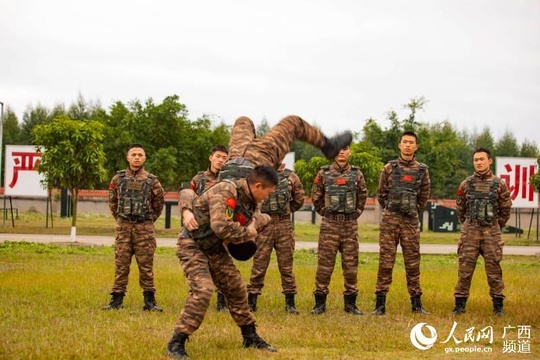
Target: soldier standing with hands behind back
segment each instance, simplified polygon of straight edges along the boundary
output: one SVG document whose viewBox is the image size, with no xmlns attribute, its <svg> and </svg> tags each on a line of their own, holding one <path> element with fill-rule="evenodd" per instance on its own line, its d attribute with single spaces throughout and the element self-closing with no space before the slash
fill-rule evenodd
<svg viewBox="0 0 540 360">
<path fill-rule="evenodd" d="M 358 239 L 358 218 L 363 212 L 367 197 L 367 190 L 363 174 L 358 168 L 348 163 L 351 153 L 350 147 L 346 146 L 340 150 L 331 166 L 324 166 L 318 173 L 315 178 L 312 189 L 312 201 L 317 212 L 323 217 L 321 222 L 318 246 L 318 261 L 316 273 L 316 289 L 314 293 L 315 305 L 311 311 L 312 314 L 323 314 L 326 310 L 326 303 L 331 277 L 335 264 L 337 252 L 341 253 L 345 289 L 343 293 L 344 297 L 344 311 L 356 315 L 362 314 L 356 306 L 356 301 L 358 292 L 357 283 L 359 250 Z"/>
<path fill-rule="evenodd" d="M 379 247 L 379 263 L 376 287 L 376 305 L 372 315 L 385 315 L 386 307 L 386 297 L 392 281 L 392 275 L 398 244 L 401 244 L 405 266 L 408 291 L 411 299 L 412 311 L 416 313 L 429 314 L 422 308 L 420 281 L 420 246 L 419 217 L 424 211 L 430 192 L 430 180 L 428 167 L 415 159 L 415 153 L 418 148 L 417 135 L 411 131 L 405 131 L 402 135 L 398 147 L 400 151 L 399 159 L 391 161 L 384 166 L 379 179 L 377 198 L 383 210 L 380 228 Z"/>
<path fill-rule="evenodd" d="M 262 204 L 261 212 L 271 215 L 272 220 L 259 233 L 257 239 L 257 250 L 254 256 L 250 282 L 247 287 L 248 293 L 248 303 L 251 311 L 255 312 L 257 308 L 257 299 L 264 285 L 264 279 L 269 265 L 272 249 L 276 249 L 277 262 L 281 277 L 281 282 L 286 304 L 285 309 L 288 313 L 298 314 L 295 303 L 295 296 L 297 291 L 293 268 L 293 258 L 295 245 L 294 232 L 290 216 L 304 205 L 304 190 L 301 182 L 297 175 L 282 164 L 278 172 L 279 182 L 276 188 Z"/>
<path fill-rule="evenodd" d="M 156 305 L 153 266 L 153 262 L 156 245 L 154 222 L 160 217 L 164 204 L 164 191 L 156 176 L 147 172 L 144 168 L 146 156 L 143 146 L 139 144 L 134 144 L 129 147 L 126 156 L 128 164 L 128 169 L 119 171 L 112 179 L 109 186 L 109 205 L 111 213 L 116 220 L 115 259 L 115 278 L 111 294 L 112 298 L 110 304 L 104 307 L 103 310 L 117 309 L 121 308 L 127 288 L 131 261 L 134 254 L 139 268 L 139 283 L 143 290 L 144 302 L 143 310 L 162 312 L 161 308 Z"/>
<path fill-rule="evenodd" d="M 509 219 L 512 203 L 511 196 L 505 181 L 494 175 L 490 169 L 493 160 L 490 151 L 485 148 L 478 148 L 473 155 L 474 173 L 461 183 L 458 189 L 456 202 L 458 218 L 462 224 L 460 240 L 458 244 L 459 265 L 458 282 L 455 288 L 455 307 L 452 313 L 459 315 L 464 313 L 471 283 L 479 254 L 484 257 L 486 273 L 495 315 L 499 316 L 503 315 L 504 287 L 500 262 L 502 258 L 504 242 L 501 238 L 501 229 Z"/>
</svg>

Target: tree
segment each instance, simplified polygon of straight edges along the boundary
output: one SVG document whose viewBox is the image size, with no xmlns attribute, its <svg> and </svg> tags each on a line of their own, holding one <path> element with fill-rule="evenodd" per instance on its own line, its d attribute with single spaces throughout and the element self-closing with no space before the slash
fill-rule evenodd
<svg viewBox="0 0 540 360">
<path fill-rule="evenodd" d="M 266 117 L 262 119 L 261 123 L 257 126 L 256 127 L 256 135 L 257 137 L 261 137 L 265 134 L 270 130 L 270 126 Z"/>
<path fill-rule="evenodd" d="M 520 149 L 519 156 L 522 157 L 535 157 L 535 158 L 540 156 L 540 152 L 538 148 L 535 143 L 532 143 L 527 140 L 525 140 L 522 144 Z"/>
<path fill-rule="evenodd" d="M 498 156 L 515 157 L 519 156 L 519 147 L 517 143 L 516 139 L 512 133 L 508 131 L 506 131 L 496 144 L 494 153 Z"/>
<path fill-rule="evenodd" d="M 67 188 L 72 196 L 72 206 L 73 212 L 71 232 L 71 242 L 76 240 L 76 229 L 78 194 L 81 189 L 93 189 L 95 185 L 107 178 L 104 166 L 105 160 L 105 154 L 103 150 L 103 126 L 97 121 L 82 121 L 72 120 L 66 116 L 62 116 L 49 123 L 35 126 L 32 132 L 32 137 L 37 151 L 41 152 L 41 161 L 37 168 L 38 172 L 44 175 L 46 184 L 49 188 L 56 187 Z"/>
<path fill-rule="evenodd" d="M 537 173 L 530 177 L 530 182 L 533 187 L 535 190 L 535 191 L 540 193 L 540 173 Z M 537 160 L 537 165 L 539 169 L 540 167 L 540 157 L 538 157 Z"/>
</svg>

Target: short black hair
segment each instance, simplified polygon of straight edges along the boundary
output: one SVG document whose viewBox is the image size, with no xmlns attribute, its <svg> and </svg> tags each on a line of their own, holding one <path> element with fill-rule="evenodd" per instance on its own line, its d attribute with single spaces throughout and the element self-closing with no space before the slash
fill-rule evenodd
<svg viewBox="0 0 540 360">
<path fill-rule="evenodd" d="M 484 152 L 488 155 L 488 159 L 491 159 L 491 153 L 489 149 L 482 147 L 477 148 L 474 152 L 473 155 L 473 156 L 477 153 Z"/>
<path fill-rule="evenodd" d="M 416 133 L 415 132 L 408 130 L 410 131 L 405 131 L 401 134 L 400 141 L 401 141 L 404 136 L 411 136 L 415 138 L 415 142 L 418 143 L 418 138 Z"/>
<path fill-rule="evenodd" d="M 273 167 L 266 165 L 257 165 L 253 170 L 247 177 L 247 182 L 250 184 L 254 184 L 258 182 L 263 184 L 263 187 L 266 188 L 270 186 L 274 187 L 278 185 L 279 180 L 277 171 Z"/>
<path fill-rule="evenodd" d="M 224 152 L 222 153 L 228 154 L 228 148 L 222 145 L 217 145 L 212 148 L 210 155 L 214 154 L 214 153 L 219 151 L 220 152 Z"/>
<path fill-rule="evenodd" d="M 142 151 L 145 151 L 144 147 L 141 144 L 137 143 L 132 143 L 134 144 L 131 144 L 128 148 L 126 152 L 126 156 L 128 154 L 131 149 L 136 148 L 140 148 L 144 150 Z"/>
</svg>

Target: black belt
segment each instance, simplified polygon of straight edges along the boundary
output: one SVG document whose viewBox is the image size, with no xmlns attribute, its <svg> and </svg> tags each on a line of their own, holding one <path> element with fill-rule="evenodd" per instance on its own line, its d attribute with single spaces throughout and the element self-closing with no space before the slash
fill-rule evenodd
<svg viewBox="0 0 540 360">
<path fill-rule="evenodd" d="M 325 214 L 324 217 L 325 217 L 332 220 L 340 221 L 344 221 L 357 220 L 358 216 L 356 213 L 344 214 L 335 214 L 329 213 L 331 214 Z"/>
<path fill-rule="evenodd" d="M 290 218 L 290 214 L 268 214 L 272 219 L 276 219 L 278 220 L 283 219 Z"/>
<path fill-rule="evenodd" d="M 133 224 L 136 223 L 141 223 L 149 221 L 151 221 L 150 219 L 142 218 L 144 219 L 137 218 L 139 219 L 133 219 L 125 218 L 120 216 L 119 218 L 123 221 L 128 222 Z"/>
</svg>

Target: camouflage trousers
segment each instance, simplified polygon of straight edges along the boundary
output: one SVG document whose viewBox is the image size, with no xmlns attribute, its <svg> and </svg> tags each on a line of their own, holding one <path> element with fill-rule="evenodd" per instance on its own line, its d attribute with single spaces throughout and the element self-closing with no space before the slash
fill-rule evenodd
<svg viewBox="0 0 540 360">
<path fill-rule="evenodd" d="M 242 157 L 249 161 L 254 165 L 264 164 L 278 168 L 289 151 L 293 143 L 296 139 L 306 142 L 321 149 L 325 144 L 325 138 L 322 132 L 299 117 L 291 115 L 284 118 L 277 124 L 270 129 L 264 136 L 256 139 L 255 127 L 251 119 L 244 117 L 239 117 L 236 121 L 231 131 L 231 135 L 229 145 L 229 159 Z"/>
<path fill-rule="evenodd" d="M 177 244 L 177 255 L 190 288 L 189 295 L 175 325 L 175 332 L 191 335 L 200 327 L 210 303 L 213 291 L 217 288 L 224 294 L 229 312 L 238 326 L 250 325 L 255 323 L 255 318 L 249 310 L 246 287 L 238 270 L 235 266 L 232 259 L 224 248 L 220 251 L 212 255 L 206 255 L 198 247 L 193 239 L 184 237 L 180 234 Z"/>
<path fill-rule="evenodd" d="M 323 217 L 321 223 L 318 244 L 318 263 L 316 273 L 316 287 L 315 294 L 328 294 L 330 281 L 334 268 L 338 251 L 341 253 L 342 261 L 342 267 L 344 279 L 344 295 L 353 295 L 358 293 L 357 283 L 359 250 L 358 237 L 358 225 L 357 220 L 349 220 L 341 221 L 333 220 Z"/>
<path fill-rule="evenodd" d="M 504 298 L 503 292 L 504 286 L 500 263 L 502 259 L 504 242 L 501 238 L 500 226 L 497 224 L 490 226 L 478 226 L 470 224 L 467 220 L 462 226 L 460 240 L 458 244 L 459 267 L 458 274 L 458 281 L 455 290 L 455 297 L 468 297 L 472 279 L 476 266 L 479 254 L 484 257 L 486 275 L 492 298 Z"/>
<path fill-rule="evenodd" d="M 407 288 L 410 296 L 422 295 L 420 284 L 420 243 L 419 220 L 417 216 L 413 217 L 406 216 L 384 209 L 380 226 L 379 245 L 379 263 L 376 287 L 376 294 L 387 295 L 392 281 L 392 274 L 397 252 L 397 246 L 400 245 L 402 250 L 406 274 Z"/>
<path fill-rule="evenodd" d="M 295 278 L 293 272 L 293 258 L 295 245 L 294 240 L 294 233 L 291 222 L 290 215 L 279 216 L 273 216 L 271 222 L 257 235 L 257 251 L 254 255 L 250 281 L 247 287 L 248 293 L 260 295 L 261 290 L 264 286 L 264 280 L 270 261 L 272 251 L 275 249 L 276 253 L 278 267 L 281 277 L 281 283 L 284 294 L 297 294 Z"/>
<path fill-rule="evenodd" d="M 148 221 L 137 223 L 132 223 L 126 220 L 120 219 L 116 221 L 115 258 L 115 277 L 112 292 L 119 293 L 125 293 L 127 288 L 131 262 L 134 254 L 139 270 L 139 284 L 143 291 L 156 291 L 154 283 L 153 263 L 154 255 L 156 248 L 155 229 L 152 221 Z"/>
</svg>

